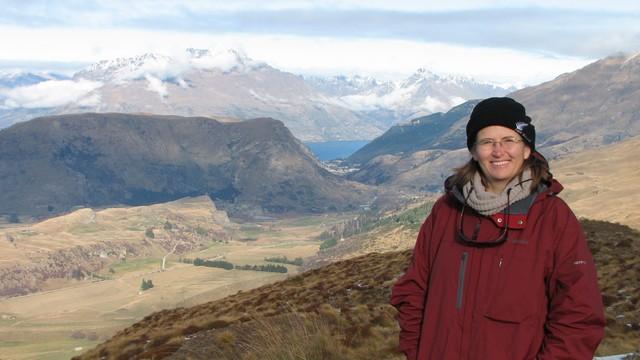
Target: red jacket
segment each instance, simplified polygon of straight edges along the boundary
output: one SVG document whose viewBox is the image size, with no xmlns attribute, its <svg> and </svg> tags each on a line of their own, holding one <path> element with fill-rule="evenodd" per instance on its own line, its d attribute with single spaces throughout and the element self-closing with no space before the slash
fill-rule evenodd
<svg viewBox="0 0 640 360">
<path fill-rule="evenodd" d="M 467 245 L 459 241 L 458 229 L 462 204 L 451 191 L 438 200 L 420 230 L 414 250 L 413 259 L 406 272 L 393 287 L 391 302 L 399 311 L 400 347 L 409 360 L 420 359 L 454 360 L 459 359 L 497 360 L 554 359 L 590 360 L 603 336 L 605 323 L 601 295 L 597 285 L 596 269 L 579 222 L 564 201 L 555 196 L 563 187 L 554 180 L 551 186 L 511 206 L 507 240 L 500 245 L 488 246 Z M 464 213 L 464 235 L 471 236 L 477 230 L 477 240 L 498 239 L 504 230 L 505 214 L 501 213 L 489 217 L 479 215 L 467 207 Z"/>
</svg>

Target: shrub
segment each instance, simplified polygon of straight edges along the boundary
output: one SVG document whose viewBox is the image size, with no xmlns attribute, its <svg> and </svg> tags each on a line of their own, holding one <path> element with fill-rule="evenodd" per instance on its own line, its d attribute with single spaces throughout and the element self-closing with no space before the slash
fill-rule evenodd
<svg viewBox="0 0 640 360">
<path fill-rule="evenodd" d="M 238 270 L 246 270 L 261 271 L 268 272 L 287 273 L 288 269 L 284 266 L 278 265 L 268 264 L 266 265 L 237 265 L 234 267 Z"/>
<path fill-rule="evenodd" d="M 320 250 L 324 250 L 334 246 L 337 244 L 337 239 L 335 238 L 330 238 L 323 241 L 320 246 Z"/>
<path fill-rule="evenodd" d="M 145 291 L 154 287 L 154 285 L 151 279 L 148 280 L 142 279 L 142 281 L 140 289 L 143 291 Z"/>
</svg>

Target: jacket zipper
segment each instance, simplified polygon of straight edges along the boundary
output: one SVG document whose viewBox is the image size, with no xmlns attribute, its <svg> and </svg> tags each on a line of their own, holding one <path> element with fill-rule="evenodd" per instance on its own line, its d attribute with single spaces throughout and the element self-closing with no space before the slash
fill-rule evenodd
<svg viewBox="0 0 640 360">
<path fill-rule="evenodd" d="M 468 252 L 463 252 L 462 255 L 460 265 L 458 281 L 458 287 L 456 305 L 456 309 L 461 309 L 463 299 L 466 268 L 468 256 Z"/>
</svg>

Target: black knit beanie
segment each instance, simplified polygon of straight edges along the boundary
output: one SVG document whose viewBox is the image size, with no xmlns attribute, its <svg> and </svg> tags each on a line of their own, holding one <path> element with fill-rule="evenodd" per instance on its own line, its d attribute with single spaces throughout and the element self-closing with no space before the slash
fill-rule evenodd
<svg viewBox="0 0 640 360">
<path fill-rule="evenodd" d="M 504 126 L 517 132 L 531 149 L 535 152 L 535 127 L 531 122 L 531 118 L 526 115 L 524 106 L 513 99 L 508 97 L 492 97 L 481 101 L 473 109 L 466 127 L 467 143 L 468 148 L 470 151 L 476 140 L 477 133 L 483 128 L 494 125 Z"/>
</svg>

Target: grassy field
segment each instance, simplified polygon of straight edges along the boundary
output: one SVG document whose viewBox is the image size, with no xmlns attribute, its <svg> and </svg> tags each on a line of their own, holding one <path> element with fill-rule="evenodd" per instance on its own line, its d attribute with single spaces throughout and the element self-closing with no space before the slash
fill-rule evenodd
<svg viewBox="0 0 640 360">
<path fill-rule="evenodd" d="M 164 309 L 193 306 L 284 279 L 297 272 L 298 266 L 286 265 L 290 273 L 284 274 L 199 267 L 179 262 L 179 258 L 223 259 L 238 265 L 251 264 L 266 264 L 264 257 L 283 256 L 291 258 L 312 256 L 317 252 L 319 244 L 315 237 L 329 226 L 351 215 L 336 215 L 331 217 L 323 216 L 292 218 L 256 223 L 245 223 L 237 227 L 230 242 L 211 242 L 205 249 L 169 257 L 166 271 L 160 271 L 161 257 L 157 255 L 147 258 L 129 258 L 125 261 L 116 260 L 110 266 L 106 266 L 101 273 L 111 279 L 99 281 L 81 281 L 59 280 L 53 289 L 28 295 L 0 300 L 0 359 L 68 359 L 109 338 L 117 331 L 130 325 L 151 313 Z M 96 235 L 95 227 L 72 225 L 73 233 Z M 140 291 L 141 279 L 152 280 L 155 287 L 144 292 Z M 239 241 L 250 237 L 253 241 Z M 56 220 L 55 225 L 65 221 Z M 131 231 L 129 226 L 122 231 Z"/>
</svg>

